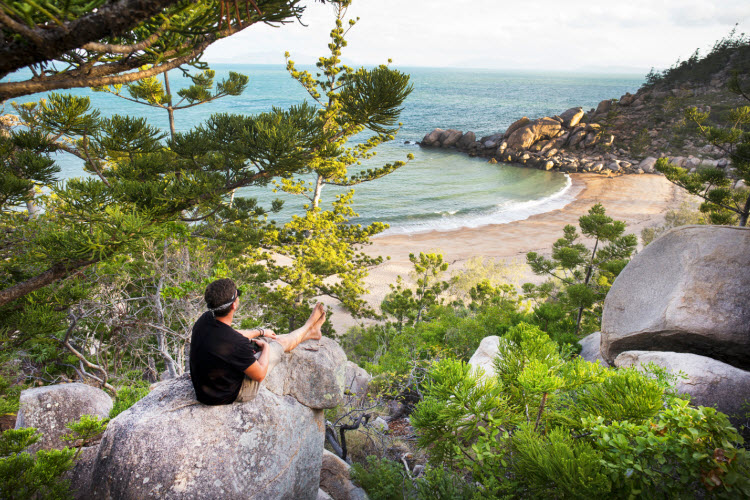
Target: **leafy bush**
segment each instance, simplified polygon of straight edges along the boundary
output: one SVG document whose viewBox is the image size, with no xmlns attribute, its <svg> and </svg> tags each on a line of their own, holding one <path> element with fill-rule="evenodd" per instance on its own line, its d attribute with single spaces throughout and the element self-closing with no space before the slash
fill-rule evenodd
<svg viewBox="0 0 750 500">
<path fill-rule="evenodd" d="M 71 443 L 78 448 L 74 458 L 78 458 L 83 447 L 88 446 L 91 442 L 102 434 L 106 429 L 109 419 L 102 419 L 98 416 L 90 415 L 82 415 L 78 422 L 70 422 L 66 425 L 72 432 L 63 436 L 63 439 Z"/>
</svg>

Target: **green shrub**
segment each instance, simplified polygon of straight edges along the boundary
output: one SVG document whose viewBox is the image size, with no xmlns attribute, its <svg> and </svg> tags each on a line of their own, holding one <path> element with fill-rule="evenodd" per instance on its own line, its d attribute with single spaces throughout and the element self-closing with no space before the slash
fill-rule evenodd
<svg viewBox="0 0 750 500">
<path fill-rule="evenodd" d="M 72 498 L 69 481 L 61 479 L 62 475 L 72 467 L 74 450 L 66 448 L 59 450 L 40 450 L 33 456 L 23 450 L 41 437 L 34 428 L 22 428 L 18 429 L 7 430 L 0 435 L 0 498 L 12 500 L 29 499 L 46 499 L 55 500 Z"/>
<path fill-rule="evenodd" d="M 372 500 L 402 500 L 412 493 L 412 485 L 405 474 L 404 467 L 399 463 L 386 459 L 379 459 L 374 456 L 368 456 L 365 465 L 353 464 L 351 475 L 355 483 L 364 489 Z"/>
<path fill-rule="evenodd" d="M 119 389 L 115 398 L 114 403 L 108 418 L 112 419 L 132 406 L 137 402 L 148 394 L 149 388 L 146 382 L 138 382 L 133 385 L 123 387 Z"/>
<path fill-rule="evenodd" d="M 687 401 L 676 400 L 675 404 L 647 423 L 637 424 L 626 421 L 605 425 L 602 418 L 589 418 L 586 425 L 592 431 L 591 442 L 602 455 L 603 464 L 612 484 L 612 492 L 621 497 L 633 495 L 670 498 L 691 497 L 698 491 L 710 498 L 731 498 L 750 497 L 750 453 L 740 446 L 742 440 L 725 415 L 712 408 L 700 407 L 690 407 Z"/>
<path fill-rule="evenodd" d="M 479 498 L 480 494 L 476 486 L 459 475 L 443 468 L 426 466 L 424 476 L 414 482 L 416 489 L 416 497 L 420 500 L 469 500 Z"/>
<path fill-rule="evenodd" d="M 418 432 L 418 445 L 428 450 L 432 466 L 467 471 L 482 487 L 483 494 L 546 498 L 624 498 L 641 495 L 649 498 L 700 497 L 730 498 L 749 494 L 750 454 L 741 447 L 743 440 L 724 415 L 711 408 L 692 408 L 687 400 L 674 395 L 674 376 L 659 368 L 613 370 L 572 357 L 537 327 L 520 322 L 500 340 L 494 378 L 484 376 L 457 359 L 444 359 L 432 364 L 427 382 L 423 386 L 424 400 L 417 405 L 410 419 Z"/>
</svg>

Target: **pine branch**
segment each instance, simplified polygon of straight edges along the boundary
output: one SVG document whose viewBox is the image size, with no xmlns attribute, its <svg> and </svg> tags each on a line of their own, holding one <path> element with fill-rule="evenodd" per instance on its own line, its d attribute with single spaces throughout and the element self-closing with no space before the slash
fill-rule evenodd
<svg viewBox="0 0 750 500">
<path fill-rule="evenodd" d="M 121 0 L 104 4 L 93 12 L 73 21 L 64 23 L 60 26 L 45 24 L 30 28 L 12 19 L 6 12 L 8 8 L 4 2 L 0 2 L 0 24 L 22 36 L 22 40 L 7 38 L 0 48 L 0 78 L 22 67 L 55 59 L 66 52 L 107 37 L 123 34 L 141 22 L 157 14 L 167 7 L 177 3 L 177 0 Z"/>
</svg>

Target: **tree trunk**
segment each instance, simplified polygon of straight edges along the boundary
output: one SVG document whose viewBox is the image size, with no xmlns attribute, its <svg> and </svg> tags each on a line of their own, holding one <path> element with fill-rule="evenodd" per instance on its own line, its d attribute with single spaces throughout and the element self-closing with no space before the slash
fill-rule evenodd
<svg viewBox="0 0 750 500">
<path fill-rule="evenodd" d="M 598 244 L 598 237 L 597 237 L 592 253 L 591 259 L 588 267 L 587 272 L 584 283 L 587 287 L 592 274 L 593 268 L 593 264 L 597 250 Z M 578 336 L 580 331 L 580 326 L 582 318 L 583 310 L 583 306 L 581 306 L 578 311 L 575 335 Z"/>
<path fill-rule="evenodd" d="M 315 187 L 314 194 L 312 202 L 312 208 L 314 209 L 319 207 L 320 200 L 323 184 L 324 184 L 322 175 L 318 174 Z"/>
<path fill-rule="evenodd" d="M 750 195 L 748 195 L 748 197 L 745 203 L 745 205 L 739 219 L 739 226 L 742 227 L 746 227 L 748 219 L 748 217 L 750 214 Z"/>
<path fill-rule="evenodd" d="M 29 192 L 31 198 L 26 202 L 28 214 L 29 214 L 29 219 L 33 219 L 37 218 L 39 213 L 37 205 L 35 203 L 35 191 L 33 187 Z"/>
<path fill-rule="evenodd" d="M 174 109 L 172 103 L 172 95 L 171 93 L 168 72 L 163 73 L 165 85 L 165 90 L 169 100 L 168 104 L 166 108 L 168 112 L 169 122 L 171 137 L 174 140 L 176 133 L 174 113 Z"/>
</svg>

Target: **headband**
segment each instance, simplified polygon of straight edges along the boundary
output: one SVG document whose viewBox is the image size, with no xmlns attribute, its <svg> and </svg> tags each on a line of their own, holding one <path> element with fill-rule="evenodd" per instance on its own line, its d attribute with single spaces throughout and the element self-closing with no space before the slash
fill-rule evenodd
<svg viewBox="0 0 750 500">
<path fill-rule="evenodd" d="M 209 311 L 213 313 L 220 310 L 227 308 L 232 305 L 239 295 L 236 289 L 234 296 L 232 300 L 224 304 L 214 308 L 208 308 L 208 312 Z"/>
</svg>

